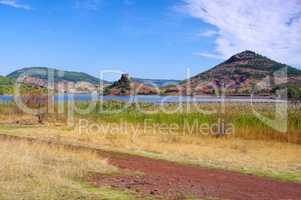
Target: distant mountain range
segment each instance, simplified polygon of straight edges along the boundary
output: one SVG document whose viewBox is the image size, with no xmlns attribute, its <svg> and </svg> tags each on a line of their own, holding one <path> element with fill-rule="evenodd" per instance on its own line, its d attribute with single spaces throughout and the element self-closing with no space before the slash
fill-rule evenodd
<svg viewBox="0 0 301 200">
<path fill-rule="evenodd" d="M 0 76 L 0 94 L 11 92 L 12 85 L 18 77 L 23 76 L 19 81 L 26 85 L 51 89 L 61 92 L 82 93 L 82 92 L 103 91 L 108 95 L 132 95 L 131 92 L 138 94 L 148 95 L 152 94 L 173 95 L 202 95 L 206 94 L 211 95 L 221 88 L 226 88 L 226 95 L 249 95 L 254 92 L 259 95 L 271 95 L 277 88 L 286 87 L 294 89 L 293 93 L 297 93 L 301 95 L 301 71 L 297 69 L 287 65 L 279 63 L 268 58 L 251 51 L 244 51 L 233 56 L 224 62 L 216 66 L 209 70 L 199 74 L 187 80 L 182 81 L 176 80 L 146 79 L 136 78 L 132 78 L 128 75 L 124 74 L 119 81 L 112 83 L 97 78 L 88 74 L 82 72 L 62 71 L 53 68 L 39 67 L 24 68 L 11 73 L 6 77 Z M 283 78 L 278 78 L 274 79 L 274 73 L 282 69 L 287 69 L 287 80 L 285 83 Z M 49 88 L 48 81 L 48 77 L 49 73 L 53 74 L 55 84 L 53 88 Z"/>
<path fill-rule="evenodd" d="M 32 86 L 45 88 L 49 87 L 48 83 L 48 79 L 49 75 L 53 75 L 54 84 L 54 88 L 49 88 L 60 92 L 64 92 L 66 93 L 70 92 L 75 93 L 79 93 L 97 91 L 101 91 L 100 83 L 102 83 L 104 88 L 113 84 L 109 81 L 101 80 L 88 74 L 82 72 L 64 71 L 53 68 L 39 67 L 30 67 L 17 70 L 9 74 L 5 77 L 2 78 L 10 81 L 11 84 L 15 81 L 18 81 L 24 84 Z M 155 87 L 159 88 L 163 86 L 167 86 L 173 84 L 177 84 L 181 81 L 175 80 L 149 79 L 134 78 L 130 79 L 141 89 L 140 85 L 143 86 L 145 90 L 145 94 L 148 94 L 149 89 L 155 86 Z M 9 92 L 1 90 L 6 94 Z"/>
<path fill-rule="evenodd" d="M 180 80 L 176 80 L 160 79 L 148 79 L 136 78 L 132 78 L 133 81 L 139 83 L 143 84 L 150 87 L 159 87 L 159 88 L 168 86 L 173 85 L 177 85 L 182 81 Z"/>
</svg>

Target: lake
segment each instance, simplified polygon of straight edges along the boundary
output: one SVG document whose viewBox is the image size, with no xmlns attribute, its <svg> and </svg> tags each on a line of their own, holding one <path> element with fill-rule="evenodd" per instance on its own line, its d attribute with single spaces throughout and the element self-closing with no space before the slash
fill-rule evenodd
<svg viewBox="0 0 301 200">
<path fill-rule="evenodd" d="M 56 101 L 66 101 L 70 100 L 79 101 L 89 101 L 93 99 L 103 100 L 106 101 L 111 100 L 115 100 L 128 102 L 132 102 L 157 103 L 179 103 L 183 102 L 204 103 L 213 103 L 225 101 L 228 102 L 244 102 L 248 103 L 252 102 L 263 103 L 267 103 L 284 102 L 283 100 L 279 100 L 266 97 L 253 97 L 253 99 L 249 96 L 228 96 L 224 99 L 214 96 L 197 96 L 193 97 L 189 96 L 159 96 L 155 95 L 131 97 L 127 96 L 100 96 L 92 98 L 92 96 L 87 94 L 75 94 L 73 95 L 54 96 Z M 14 96 L 0 96 L 0 102 L 10 102 L 14 101 Z"/>
</svg>

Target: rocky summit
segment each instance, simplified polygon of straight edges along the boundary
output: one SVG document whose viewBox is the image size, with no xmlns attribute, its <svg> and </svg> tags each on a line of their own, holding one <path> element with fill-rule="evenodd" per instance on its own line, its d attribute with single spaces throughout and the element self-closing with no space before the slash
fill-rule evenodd
<svg viewBox="0 0 301 200">
<path fill-rule="evenodd" d="M 301 87 L 301 71 L 287 65 L 275 61 L 251 51 L 247 50 L 233 56 L 224 62 L 216 66 L 209 70 L 199 74 L 183 82 L 177 86 L 165 88 L 165 94 L 199 95 L 220 93 L 222 88 L 224 88 L 227 95 L 249 95 L 254 92 L 263 95 L 270 95 L 276 88 L 285 85 Z M 283 76 L 281 77 L 277 76 L 283 72 Z"/>
</svg>

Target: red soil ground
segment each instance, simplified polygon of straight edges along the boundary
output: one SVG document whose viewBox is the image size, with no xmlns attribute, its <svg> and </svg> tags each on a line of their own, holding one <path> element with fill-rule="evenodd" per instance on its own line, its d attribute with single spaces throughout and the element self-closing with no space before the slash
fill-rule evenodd
<svg viewBox="0 0 301 200">
<path fill-rule="evenodd" d="M 94 175 L 89 177 L 89 181 L 96 186 L 110 186 L 123 189 L 130 189 L 147 196 L 154 195 L 152 196 L 161 197 L 165 199 L 184 199 L 187 197 L 211 198 L 235 200 L 301 200 L 301 183 L 283 182 L 267 178 L 221 170 L 203 168 L 196 166 L 179 164 L 172 162 L 119 153 L 104 151 L 87 147 L 59 143 L 33 139 L 10 136 L 0 135 L 0 139 L 9 140 L 25 140 L 29 142 L 47 143 L 52 145 L 61 146 L 75 150 L 85 150 L 94 151 L 102 156 L 109 159 L 109 163 L 118 167 L 130 173 L 111 175 Z M 126 175 L 134 173 L 131 172 L 141 172 L 143 175 Z"/>
<path fill-rule="evenodd" d="M 243 174 L 236 172 L 231 172 L 227 171 L 203 168 L 189 165 L 184 165 L 166 161 L 158 160 L 137 156 L 121 155 L 123 154 L 101 153 L 110 159 L 110 163 L 122 169 L 142 172 L 143 175 L 136 176 L 124 175 L 107 176 L 99 175 L 93 177 L 92 181 L 96 186 L 105 185 L 120 188 L 124 188 L 133 190 L 145 195 L 151 195 L 160 196 L 169 199 L 185 199 L 185 197 L 197 197 L 202 198 L 207 197 L 220 199 L 243 200 L 301 200 L 301 183 L 293 183 L 277 181 L 272 179 Z"/>
</svg>

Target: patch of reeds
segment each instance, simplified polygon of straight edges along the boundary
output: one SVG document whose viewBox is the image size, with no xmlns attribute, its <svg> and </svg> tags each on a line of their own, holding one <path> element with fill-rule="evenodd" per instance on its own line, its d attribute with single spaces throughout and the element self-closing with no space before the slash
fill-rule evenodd
<svg viewBox="0 0 301 200">
<path fill-rule="evenodd" d="M 116 123 L 125 122 L 144 126 L 145 122 L 153 124 L 177 125 L 179 128 L 178 135 L 184 135 L 191 134 L 195 136 L 201 136 L 198 129 L 193 130 L 188 133 L 186 131 L 187 126 L 192 127 L 197 123 L 200 125 L 205 124 L 212 126 L 218 123 L 231 124 L 235 128 L 234 133 L 228 137 L 236 137 L 245 139 L 274 140 L 284 142 L 301 143 L 301 111 L 300 107 L 293 106 L 289 106 L 287 122 L 287 131 L 283 133 L 276 129 L 268 125 L 255 116 L 253 109 L 272 120 L 275 116 L 275 109 L 273 104 L 258 104 L 252 105 L 245 103 L 227 103 L 224 108 L 219 104 L 212 103 L 210 104 L 184 104 L 180 106 L 176 104 L 166 104 L 162 106 L 157 104 L 142 103 L 134 104 L 126 104 L 125 102 L 113 101 L 106 101 L 104 102 L 97 102 L 93 110 L 87 114 L 80 114 L 80 112 L 75 112 L 76 118 L 84 118 L 99 123 Z M 0 118 L 3 119 L 11 118 L 15 120 L 26 114 L 21 111 L 11 102 L 6 104 L 0 104 Z M 66 123 L 68 116 L 68 105 L 66 102 L 63 106 L 64 113 L 58 113 L 59 105 L 55 103 L 54 112 L 47 113 L 47 122 L 54 122 L 58 121 Z M 89 106 L 89 102 L 76 102 L 75 105 L 78 109 L 84 110 Z M 207 114 L 213 111 L 216 113 Z"/>
</svg>

